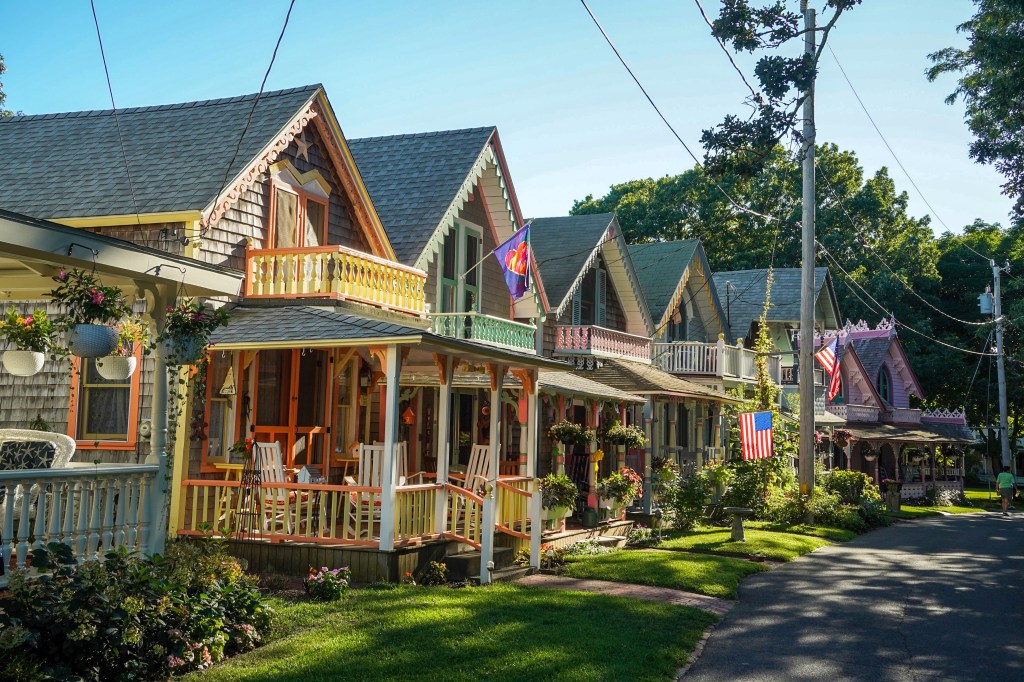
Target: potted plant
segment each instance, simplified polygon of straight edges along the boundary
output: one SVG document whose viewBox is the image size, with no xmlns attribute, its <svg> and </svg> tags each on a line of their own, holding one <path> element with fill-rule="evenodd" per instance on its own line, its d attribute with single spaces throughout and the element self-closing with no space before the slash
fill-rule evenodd
<svg viewBox="0 0 1024 682">
<path fill-rule="evenodd" d="M 552 473 L 539 480 L 542 504 L 545 510 L 545 520 L 551 525 L 557 524 L 561 525 L 562 519 L 570 515 L 575 508 L 578 495 L 578 488 L 568 475 Z"/>
<path fill-rule="evenodd" d="M 630 449 L 643 448 L 647 443 L 647 438 L 643 429 L 636 425 L 624 426 L 619 421 L 615 421 L 613 425 L 605 431 L 604 437 L 606 441 L 615 445 L 618 464 L 624 465 L 626 451 Z"/>
<path fill-rule="evenodd" d="M 609 509 L 611 518 L 620 518 L 625 508 L 631 505 L 635 499 L 643 494 L 643 482 L 639 474 L 629 467 L 623 467 L 597 483 L 597 490 Z"/>
<path fill-rule="evenodd" d="M 157 339 L 168 365 L 175 366 L 196 364 L 203 355 L 209 343 L 209 337 L 218 327 L 226 325 L 229 317 L 227 311 L 222 308 L 215 309 L 199 302 L 192 298 L 186 298 L 176 305 L 167 307 L 163 330 Z"/>
<path fill-rule="evenodd" d="M 120 324 L 118 328 L 118 344 L 112 354 L 99 358 L 95 361 L 96 370 L 103 378 L 113 381 L 123 381 L 131 377 L 137 367 L 137 351 L 140 346 L 147 352 L 148 330 L 138 318 L 129 318 Z"/>
<path fill-rule="evenodd" d="M 852 433 L 849 430 L 840 428 L 833 431 L 831 439 L 833 444 L 841 448 L 845 448 L 849 444 L 852 437 Z"/>
<path fill-rule="evenodd" d="M 45 355 L 52 347 L 53 324 L 43 309 L 36 309 L 31 315 L 23 315 L 13 307 L 7 310 L 0 324 L 0 335 L 15 348 L 7 350 L 3 353 L 3 364 L 7 371 L 16 376 L 33 376 L 41 370 L 45 361 Z"/>
<path fill-rule="evenodd" d="M 116 287 L 103 286 L 94 274 L 77 269 L 63 270 L 52 278 L 58 285 L 48 294 L 61 311 L 59 327 L 69 330 L 68 349 L 74 355 L 85 358 L 94 358 L 109 355 L 117 348 L 119 331 L 116 324 L 132 311 L 123 292 Z"/>
<path fill-rule="evenodd" d="M 244 463 L 251 458 L 253 447 L 253 438 L 246 438 L 237 441 L 229 447 L 228 451 L 229 459 L 229 463 Z"/>
</svg>

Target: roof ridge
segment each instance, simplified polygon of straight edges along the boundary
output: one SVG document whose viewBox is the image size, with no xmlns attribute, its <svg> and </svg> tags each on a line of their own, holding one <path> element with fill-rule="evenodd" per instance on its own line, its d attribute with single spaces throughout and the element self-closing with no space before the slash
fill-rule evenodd
<svg viewBox="0 0 1024 682">
<path fill-rule="evenodd" d="M 260 93 L 252 93 L 238 96 L 159 105 L 151 105 L 116 109 L 118 115 L 164 111 L 211 106 L 240 102 L 254 99 Z M 60 112 L 14 116 L 6 118 L 0 118 L 0 123 L 14 123 L 26 121 L 79 117 L 97 117 L 113 115 L 114 109 L 89 110 L 70 112 Z M 260 95 L 261 100 L 274 97 L 290 95 L 298 92 L 307 91 L 312 92 L 323 87 L 321 84 L 310 84 L 286 89 L 265 92 Z"/>
<path fill-rule="evenodd" d="M 388 135 L 356 138 L 350 138 L 346 141 L 351 143 L 405 139 L 414 139 L 428 137 L 459 134 L 464 133 L 491 131 L 496 130 L 497 126 L 493 125 L 489 126 L 485 126 L 466 128 L 430 131 L 426 131 L 415 133 L 404 133 Z"/>
<path fill-rule="evenodd" d="M 605 216 L 615 216 L 614 211 L 607 211 L 609 212 L 595 213 L 574 214 L 559 216 L 549 216 L 535 217 L 531 219 L 532 221 L 545 220 L 560 220 L 580 218 L 593 218 Z"/>
</svg>

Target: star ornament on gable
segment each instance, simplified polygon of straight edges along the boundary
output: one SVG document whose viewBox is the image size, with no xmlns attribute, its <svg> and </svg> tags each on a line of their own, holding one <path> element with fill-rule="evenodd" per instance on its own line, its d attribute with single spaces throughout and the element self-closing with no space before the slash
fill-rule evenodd
<svg viewBox="0 0 1024 682">
<path fill-rule="evenodd" d="M 297 147 L 297 156 L 301 156 L 306 162 L 309 162 L 308 152 L 311 145 L 311 141 L 307 141 L 305 131 L 304 131 L 294 138 L 294 141 Z"/>
</svg>

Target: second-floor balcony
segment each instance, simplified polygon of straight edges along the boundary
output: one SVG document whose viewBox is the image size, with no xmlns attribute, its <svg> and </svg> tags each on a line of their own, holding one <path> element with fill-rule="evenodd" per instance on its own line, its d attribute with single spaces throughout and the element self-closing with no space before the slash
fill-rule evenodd
<svg viewBox="0 0 1024 682">
<path fill-rule="evenodd" d="M 432 313 L 428 315 L 433 333 L 446 337 L 469 340 L 510 349 L 535 355 L 536 326 L 474 312 L 465 313 Z"/>
<path fill-rule="evenodd" d="M 580 326 L 560 326 L 556 327 L 555 353 L 561 355 L 621 358 L 646 363 L 651 363 L 651 342 L 649 338 L 597 326 Z"/>
<path fill-rule="evenodd" d="M 732 379 L 747 382 L 756 380 L 756 351 L 739 346 L 733 346 L 722 343 L 685 342 L 654 343 L 652 347 L 654 365 L 667 372 L 678 374 Z M 777 384 L 781 382 L 782 369 L 779 357 L 769 355 L 766 359 L 769 376 Z"/>
<path fill-rule="evenodd" d="M 799 374 L 797 366 L 796 365 L 781 367 L 781 384 L 785 386 L 797 386 L 799 383 Z M 814 385 L 818 387 L 826 386 L 824 370 L 819 367 L 813 369 L 814 375 Z"/>
<path fill-rule="evenodd" d="M 850 404 L 848 405 L 827 405 L 826 410 L 830 413 L 844 419 L 848 422 L 859 422 L 866 423 L 877 422 L 879 418 L 879 411 L 877 407 L 871 406 Z"/>
<path fill-rule="evenodd" d="M 426 273 L 417 269 L 339 245 L 310 247 L 265 249 L 247 249 L 245 297 L 257 299 L 295 299 L 322 298 L 343 301 L 351 301 L 422 317 L 425 311 L 424 296 Z"/>
<path fill-rule="evenodd" d="M 887 422 L 899 425 L 905 424 L 908 425 L 916 425 L 921 424 L 922 410 L 910 408 L 891 408 L 891 410 L 884 412 L 882 415 L 883 420 Z"/>
</svg>

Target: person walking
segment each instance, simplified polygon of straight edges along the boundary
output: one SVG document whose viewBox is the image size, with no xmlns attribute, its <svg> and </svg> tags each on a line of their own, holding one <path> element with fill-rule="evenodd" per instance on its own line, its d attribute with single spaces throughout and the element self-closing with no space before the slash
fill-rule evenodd
<svg viewBox="0 0 1024 682">
<path fill-rule="evenodd" d="M 1015 478 L 1011 472 L 1009 466 L 1003 466 L 1002 472 L 999 473 L 996 480 L 996 486 L 1001 496 L 1002 502 L 1002 513 L 1004 516 L 1008 515 L 1008 509 L 1013 498 L 1017 490 L 1017 484 Z"/>
</svg>

